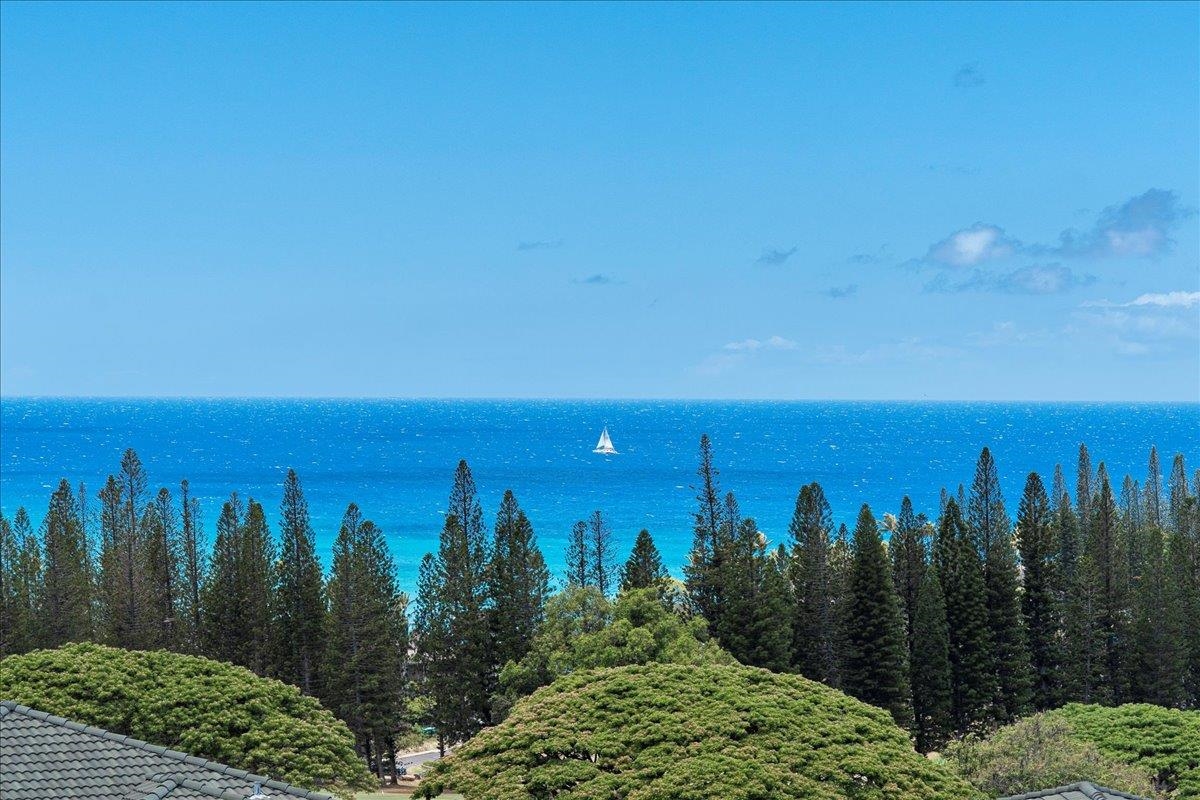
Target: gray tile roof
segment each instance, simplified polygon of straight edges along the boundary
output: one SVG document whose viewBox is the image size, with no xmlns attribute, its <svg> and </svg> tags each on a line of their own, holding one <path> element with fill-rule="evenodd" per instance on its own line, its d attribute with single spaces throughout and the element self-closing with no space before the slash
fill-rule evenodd
<svg viewBox="0 0 1200 800">
<path fill-rule="evenodd" d="M 0 792 L 5 800 L 62 800 L 66 798 L 102 798 L 106 800 L 185 800 L 217 798 L 224 800 L 244 800 L 254 794 L 256 784 L 265 798 L 307 798 L 311 800 L 331 800 L 330 797 L 180 752 L 54 716 L 8 701 L 0 701 Z"/>
<path fill-rule="evenodd" d="M 998 799 L 1002 800 L 1148 800 L 1138 796 L 1102 787 L 1098 787 L 1088 782 L 1080 782 L 1072 784 Z"/>
</svg>

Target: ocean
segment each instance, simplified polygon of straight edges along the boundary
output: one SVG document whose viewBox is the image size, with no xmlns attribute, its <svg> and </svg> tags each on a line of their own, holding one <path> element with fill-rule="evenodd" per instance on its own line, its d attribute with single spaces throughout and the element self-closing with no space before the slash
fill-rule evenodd
<svg viewBox="0 0 1200 800">
<path fill-rule="evenodd" d="M 818 480 L 832 504 L 835 520 L 852 526 L 861 503 L 868 502 L 878 517 L 897 510 L 903 496 L 910 495 L 917 511 L 936 516 L 940 487 L 969 486 L 979 451 L 988 445 L 996 459 L 1010 516 L 1014 516 L 1027 473 L 1038 470 L 1048 485 L 1056 462 L 1062 464 L 1073 495 L 1077 446 L 1087 443 L 1094 465 L 1105 462 L 1118 492 L 1125 473 L 1143 480 L 1151 445 L 1157 445 L 1165 478 L 1175 453 L 1183 452 L 1190 475 L 1200 464 L 1200 404 L 630 401 L 191 399 L 0 399 L 0 507 L 9 518 L 24 505 L 37 525 L 59 478 L 85 483 L 93 499 L 108 474 L 118 471 L 122 452 L 132 446 L 142 459 L 153 489 L 186 479 L 201 501 L 205 531 L 211 538 L 221 503 L 231 491 L 262 501 L 273 524 L 277 524 L 282 481 L 289 466 L 297 470 L 307 496 L 322 562 L 328 569 L 331 546 L 347 503 L 355 502 L 387 535 L 402 588 L 413 593 L 422 554 L 435 549 L 457 461 L 469 461 L 489 523 L 505 489 L 511 488 L 530 518 L 551 570 L 560 579 L 567 534 L 573 522 L 599 508 L 611 523 L 621 553 L 627 552 L 640 528 L 650 529 L 672 573 L 679 575 L 690 545 L 698 439 L 707 432 L 713 441 L 721 488 L 736 493 L 743 515 L 753 517 L 774 544 L 784 540 L 797 492 L 802 484 Z M 606 425 L 620 454 L 606 457 L 591 452 Z"/>
</svg>

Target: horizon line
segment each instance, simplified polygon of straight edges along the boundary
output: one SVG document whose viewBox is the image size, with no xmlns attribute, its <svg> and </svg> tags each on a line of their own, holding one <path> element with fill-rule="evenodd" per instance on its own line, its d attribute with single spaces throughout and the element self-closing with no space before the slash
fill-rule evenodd
<svg viewBox="0 0 1200 800">
<path fill-rule="evenodd" d="M 0 394 L 0 402 L 8 400 L 149 401 L 355 401 L 378 402 L 686 402 L 713 403 L 934 403 L 957 404 L 977 403 L 1000 404 L 1200 404 L 1200 398 L 1176 399 L 1127 399 L 1052 398 L 1030 399 L 910 398 L 866 398 L 844 397 L 816 398 L 728 397 L 611 396 L 584 396 L 444 395 L 147 395 L 29 394 Z"/>
</svg>

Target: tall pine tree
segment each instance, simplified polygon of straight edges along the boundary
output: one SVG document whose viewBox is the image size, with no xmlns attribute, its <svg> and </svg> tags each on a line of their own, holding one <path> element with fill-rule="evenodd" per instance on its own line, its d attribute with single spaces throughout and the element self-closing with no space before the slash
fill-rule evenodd
<svg viewBox="0 0 1200 800">
<path fill-rule="evenodd" d="M 1021 607 L 1028 639 L 1033 681 L 1033 704 L 1038 711 L 1056 707 L 1060 701 L 1060 671 L 1063 660 L 1060 635 L 1062 620 L 1058 589 L 1060 582 L 1057 566 L 1053 518 L 1042 480 L 1037 473 L 1030 473 L 1027 478 L 1018 513 L 1017 533 L 1019 550 L 1024 572 L 1024 591 L 1021 597 Z"/>
<path fill-rule="evenodd" d="M 829 504 L 820 485 L 815 482 L 801 488 L 789 529 L 792 545 L 791 578 L 794 594 L 794 612 L 792 665 L 808 678 L 835 684 L 838 672 L 836 601 L 830 561 L 831 553 L 832 516 Z"/>
<path fill-rule="evenodd" d="M 992 717 L 996 682 L 996 669 L 989 627 L 982 564 L 956 501 L 950 500 L 942 517 L 934 545 L 933 560 L 942 588 L 949 631 L 951 675 L 951 706 L 955 729 L 960 733 L 983 728 Z"/>
<path fill-rule="evenodd" d="M 271 626 L 271 591 L 274 581 L 275 554 L 264 510 L 261 504 L 250 498 L 247 505 L 246 517 L 240 533 L 238 568 L 238 596 L 241 608 L 242 659 L 238 661 L 260 675 L 267 675 L 270 658 Z"/>
<path fill-rule="evenodd" d="M 1075 495 L 1077 515 L 1081 530 L 1086 527 L 1091 517 L 1091 502 L 1094 491 L 1093 484 L 1093 476 L 1089 451 L 1085 444 L 1081 443 L 1079 449 L 1077 468 L 1076 495 Z"/>
<path fill-rule="evenodd" d="M 200 649 L 201 611 L 201 590 L 204 580 L 207 559 L 200 515 L 199 500 L 190 495 L 190 483 L 186 479 L 181 481 L 180 489 L 181 505 L 181 617 L 183 624 L 181 639 L 186 652 L 198 653 Z"/>
<path fill-rule="evenodd" d="M 1179 453 L 1174 456 L 1169 482 L 1169 513 L 1171 529 L 1177 532 L 1185 532 L 1187 525 L 1187 503 L 1190 493 L 1183 454 Z M 1200 487 L 1195 488 L 1200 492 Z"/>
<path fill-rule="evenodd" d="M 141 545 L 143 549 L 141 560 L 145 571 L 146 607 L 144 641 L 149 648 L 178 649 L 180 639 L 179 620 L 179 541 L 178 522 L 170 492 L 165 487 L 160 489 L 153 502 L 147 506 L 142 516 Z"/>
<path fill-rule="evenodd" d="M 1022 715 L 1030 705 L 1030 677 L 1029 658 L 1020 609 L 1018 568 L 1011 538 L 1011 525 L 1006 512 L 995 463 L 989 449 L 984 447 L 979 458 L 968 505 L 968 524 L 974 544 L 983 562 L 990 634 L 997 673 L 997 701 L 994 708 L 999 721 L 1010 721 Z"/>
<path fill-rule="evenodd" d="M 606 598 L 615 587 L 614 572 L 614 560 L 615 554 L 611 528 L 600 510 L 596 510 L 588 519 L 588 541 L 592 572 L 590 584 L 596 587 Z"/>
<path fill-rule="evenodd" d="M 3 598 L 4 606 L 0 628 L 3 638 L 0 642 L 0 657 L 31 650 L 43 645 L 41 626 L 42 566 L 40 545 L 32 529 L 30 519 L 24 507 L 19 507 L 11 524 L 0 515 L 0 582 L 0 594 Z"/>
<path fill-rule="evenodd" d="M 694 515 L 693 543 L 688 562 L 684 569 L 688 592 L 698 613 L 712 624 L 718 619 L 723 600 L 716 576 L 720 569 L 721 552 L 724 548 L 722 531 L 726 529 L 718 482 L 718 471 L 714 465 L 711 441 L 706 433 L 700 439 L 699 451 L 700 463 L 697 472 L 700 484 L 696 488 L 697 510 Z M 728 536 L 732 537 L 732 530 L 728 530 Z"/>
<path fill-rule="evenodd" d="M 419 583 L 417 629 L 418 655 L 424 663 L 433 701 L 432 719 L 443 745 L 456 743 L 472 736 L 491 721 L 490 699 L 496 683 L 489 619 L 489 588 L 487 584 L 488 548 L 474 482 L 466 462 L 461 460 L 456 473 L 448 511 L 437 554 L 423 563 Z"/>
<path fill-rule="evenodd" d="M 1097 603 L 1093 610 L 1096 629 L 1102 643 L 1101 682 L 1103 698 L 1118 704 L 1127 700 L 1130 676 L 1127 658 L 1129 605 L 1128 600 L 1128 556 L 1122 551 L 1118 512 L 1105 467 L 1102 461 L 1097 470 L 1098 491 L 1093 501 L 1091 524 L 1087 539 L 1087 553 L 1096 578 Z"/>
<path fill-rule="evenodd" d="M 661 587 L 669 577 L 661 556 L 648 530 L 644 529 L 639 532 L 629 557 L 621 570 L 621 591 Z"/>
<path fill-rule="evenodd" d="M 914 513 L 910 498 L 905 495 L 889 543 L 889 552 L 891 556 L 893 578 L 904 615 L 906 628 L 906 638 L 910 659 L 912 654 L 916 605 L 926 566 L 925 517 Z"/>
<path fill-rule="evenodd" d="M 321 566 L 315 552 L 313 531 L 307 504 L 300 481 L 294 469 L 289 469 L 285 478 L 280 510 L 280 549 L 271 606 L 272 648 L 271 673 L 278 678 L 299 687 L 305 694 L 316 695 L 320 692 L 320 667 L 326 651 L 326 621 L 327 611 Z"/>
<path fill-rule="evenodd" d="M 587 522 L 581 520 L 574 523 L 569 536 L 566 558 L 567 580 L 568 586 L 580 587 L 591 586 L 593 572 Z"/>
<path fill-rule="evenodd" d="M 914 718 L 914 734 L 918 751 L 924 753 L 941 748 L 953 731 L 949 630 L 940 581 L 935 568 L 925 569 L 918 593 L 913 622 L 912 658 L 910 668 Z"/>
<path fill-rule="evenodd" d="M 868 506 L 864 505 L 859 514 L 854 533 L 852 549 L 853 561 L 850 573 L 847 619 L 848 648 L 843 690 L 855 697 L 890 711 L 894 719 L 903 726 L 912 727 L 912 720 L 904 623 L 885 551 L 876 521 Z"/>
<path fill-rule="evenodd" d="M 1174 577 L 1162 532 L 1158 527 L 1148 527 L 1147 532 L 1146 570 L 1135 594 L 1131 657 L 1136 678 L 1132 683 L 1132 700 L 1167 706 L 1180 706 L 1187 700 L 1188 626 L 1195 618 L 1187 618 L 1186 591 L 1180 591 L 1179 585 L 1172 585 Z"/>
<path fill-rule="evenodd" d="M 215 659 L 245 665 L 244 642 L 242 624 L 240 567 L 242 518 L 245 509 L 237 494 L 233 493 L 223 505 L 216 524 L 216 536 L 211 555 L 211 560 L 201 592 L 202 620 L 201 634 L 202 650 L 206 656 Z"/>
<path fill-rule="evenodd" d="M 329 582 L 330 620 L 321 685 L 323 702 L 345 721 L 356 739 L 357 747 L 382 778 L 384 752 L 392 749 L 391 741 L 404 722 L 404 677 L 408 638 L 404 598 L 396 588 L 394 564 L 382 532 L 372 521 L 363 519 L 357 505 L 348 506 L 333 548 L 333 563 Z"/>
<path fill-rule="evenodd" d="M 510 661 L 518 661 L 528 652 L 535 632 L 543 620 L 545 602 L 549 595 L 549 572 L 535 538 L 531 523 L 519 505 L 512 491 L 508 490 L 504 495 L 497 514 L 493 550 L 489 567 L 494 664 L 497 671 Z"/>
<path fill-rule="evenodd" d="M 86 641 L 92 639 L 92 577 L 89 573 L 88 544 L 70 484 L 64 478 L 52 495 L 43 526 L 43 566 L 41 605 L 42 619 L 41 623 L 42 643 L 53 648 L 69 642 Z"/>
<path fill-rule="evenodd" d="M 1156 448 L 1152 446 L 1150 452 L 1147 475 L 1144 487 L 1145 518 L 1147 524 L 1155 527 L 1162 528 L 1165 522 L 1162 505 L 1163 485 L 1160 463 Z"/>
</svg>

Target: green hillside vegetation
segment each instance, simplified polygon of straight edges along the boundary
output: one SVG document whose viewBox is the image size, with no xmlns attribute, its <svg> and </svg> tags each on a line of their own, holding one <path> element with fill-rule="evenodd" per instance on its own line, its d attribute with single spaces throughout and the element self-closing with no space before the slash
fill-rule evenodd
<svg viewBox="0 0 1200 800">
<path fill-rule="evenodd" d="M 1158 786 L 1175 792 L 1178 797 L 1200 798 L 1200 711 L 1186 711 L 1146 704 L 1128 704 L 1112 708 L 1094 705 L 1070 704 L 1052 714 L 1061 716 L 1070 726 L 1078 738 L 1094 743 L 1101 752 L 1120 761 L 1149 770 Z"/>
<path fill-rule="evenodd" d="M 314 699 L 279 681 L 259 677 L 244 668 L 203 658 L 160 651 L 130 651 L 93 644 L 77 644 L 5 658 L 0 663 L 0 697 L 70 719 L 305 787 L 345 793 L 374 785 L 347 728 Z"/>
<path fill-rule="evenodd" d="M 975 786 L 994 796 L 1019 793 L 1081 780 L 1086 780 L 1137 795 L 1185 798 L 1200 797 L 1200 713 L 1143 704 L 1129 704 L 1117 707 L 1071 704 L 1060 709 L 1033 715 L 984 737 L 970 736 L 947 747 L 946 755 L 955 768 Z"/>
<path fill-rule="evenodd" d="M 444 789 L 461 793 L 469 800 L 510 800 L 553 797 L 567 800 L 672 798 L 676 800 L 830 798 L 919 798 L 955 800 L 980 796 L 965 781 L 914 751 L 909 740 L 888 713 L 803 677 L 738 666 L 650 664 L 572 673 L 518 702 L 505 722 L 480 733 L 434 770 L 423 789 L 429 797 Z"/>
<path fill-rule="evenodd" d="M 1044 711 L 1000 729 L 989 736 L 972 735 L 948 745 L 943 754 L 960 774 L 991 797 L 1006 796 L 1087 780 L 1096 784 L 1144 797 L 1153 797 L 1154 787 L 1148 772 L 1100 752 L 1096 745 L 1076 737 L 1070 725 L 1059 715 Z"/>
</svg>

